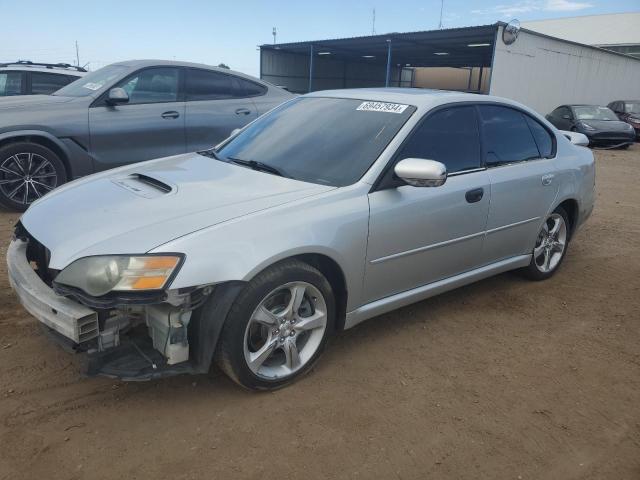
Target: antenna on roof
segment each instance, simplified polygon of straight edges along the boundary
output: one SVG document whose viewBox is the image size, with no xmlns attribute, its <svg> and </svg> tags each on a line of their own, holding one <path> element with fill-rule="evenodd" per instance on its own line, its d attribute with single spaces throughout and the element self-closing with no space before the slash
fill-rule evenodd
<svg viewBox="0 0 640 480">
<path fill-rule="evenodd" d="M 375 27 L 376 13 L 375 8 L 373 8 L 372 17 L 372 35 L 375 35 L 376 33 Z"/>
<path fill-rule="evenodd" d="M 440 12 L 439 27 L 437 28 L 442 29 L 443 25 L 442 22 L 443 12 L 444 0 L 441 0 L 441 8 Z"/>
<path fill-rule="evenodd" d="M 276 27 L 273 27 L 272 31 L 273 39 L 273 44 L 275 45 L 276 43 L 277 31 Z"/>
</svg>

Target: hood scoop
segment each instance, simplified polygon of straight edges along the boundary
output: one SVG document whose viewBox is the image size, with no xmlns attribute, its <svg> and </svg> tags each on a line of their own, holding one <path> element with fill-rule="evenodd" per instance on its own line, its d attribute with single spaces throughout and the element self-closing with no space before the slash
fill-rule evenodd
<svg viewBox="0 0 640 480">
<path fill-rule="evenodd" d="M 122 178 L 116 179 L 112 179 L 112 182 L 121 187 L 143 198 L 152 199 L 171 193 L 175 188 L 175 187 L 153 177 L 143 174 L 135 173 Z"/>
</svg>

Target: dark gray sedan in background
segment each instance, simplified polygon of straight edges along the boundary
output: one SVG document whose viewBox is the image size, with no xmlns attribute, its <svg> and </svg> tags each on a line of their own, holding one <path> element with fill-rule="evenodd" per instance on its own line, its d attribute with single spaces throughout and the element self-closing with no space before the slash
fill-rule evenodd
<svg viewBox="0 0 640 480">
<path fill-rule="evenodd" d="M 608 107 L 596 105 L 562 105 L 546 116 L 547 120 L 560 130 L 573 131 L 581 133 L 587 136 L 589 140 L 589 146 L 601 147 L 626 148 L 635 142 L 635 132 L 631 125 L 619 120 L 615 113 Z"/>
<path fill-rule="evenodd" d="M 140 60 L 116 63 L 90 73 L 49 96 L 41 95 L 0 99 L 0 204 L 12 209 L 24 210 L 34 201 L 66 181 L 99 171 L 144 160 L 210 148 L 224 139 L 235 129 L 242 127 L 262 114 L 294 96 L 290 92 L 237 72 L 199 64 L 171 61 Z"/>
</svg>

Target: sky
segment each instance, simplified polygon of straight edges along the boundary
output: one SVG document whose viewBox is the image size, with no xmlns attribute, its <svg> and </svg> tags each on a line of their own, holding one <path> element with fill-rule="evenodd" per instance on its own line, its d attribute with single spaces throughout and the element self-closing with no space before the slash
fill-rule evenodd
<svg viewBox="0 0 640 480">
<path fill-rule="evenodd" d="M 315 2 L 274 0 L 267 1 L 247 0 L 226 1 L 206 0 L 130 0 L 126 2 L 105 2 L 81 0 L 0 0 L 0 18 L 2 22 L 2 34 L 0 44 L 0 62 L 21 59 L 51 63 L 76 61 L 75 41 L 79 46 L 80 64 L 94 70 L 112 62 L 130 59 L 153 58 L 182 60 L 216 65 L 222 62 L 239 71 L 257 76 L 259 72 L 259 44 L 273 43 L 272 28 L 276 26 L 278 43 L 368 35 L 372 33 L 372 11 L 376 12 L 375 30 L 377 34 L 436 29 L 439 23 L 441 0 L 324 0 Z M 640 11 L 640 0 L 444 0 L 442 20 L 444 28 L 489 24 L 516 18 L 522 21 L 571 16 Z"/>
</svg>

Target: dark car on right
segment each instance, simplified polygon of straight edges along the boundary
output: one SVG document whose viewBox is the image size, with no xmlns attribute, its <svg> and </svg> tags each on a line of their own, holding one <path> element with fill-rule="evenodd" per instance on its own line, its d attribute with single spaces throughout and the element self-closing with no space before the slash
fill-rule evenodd
<svg viewBox="0 0 640 480">
<path fill-rule="evenodd" d="M 640 100 L 618 100 L 610 103 L 608 106 L 617 115 L 619 119 L 629 124 L 634 128 L 636 135 L 636 139 L 640 139 Z"/>
<path fill-rule="evenodd" d="M 580 132 L 588 137 L 590 146 L 627 148 L 635 142 L 636 132 L 632 126 L 620 120 L 610 108 L 597 105 L 561 105 L 546 116 L 547 120 L 561 130 Z"/>
</svg>

